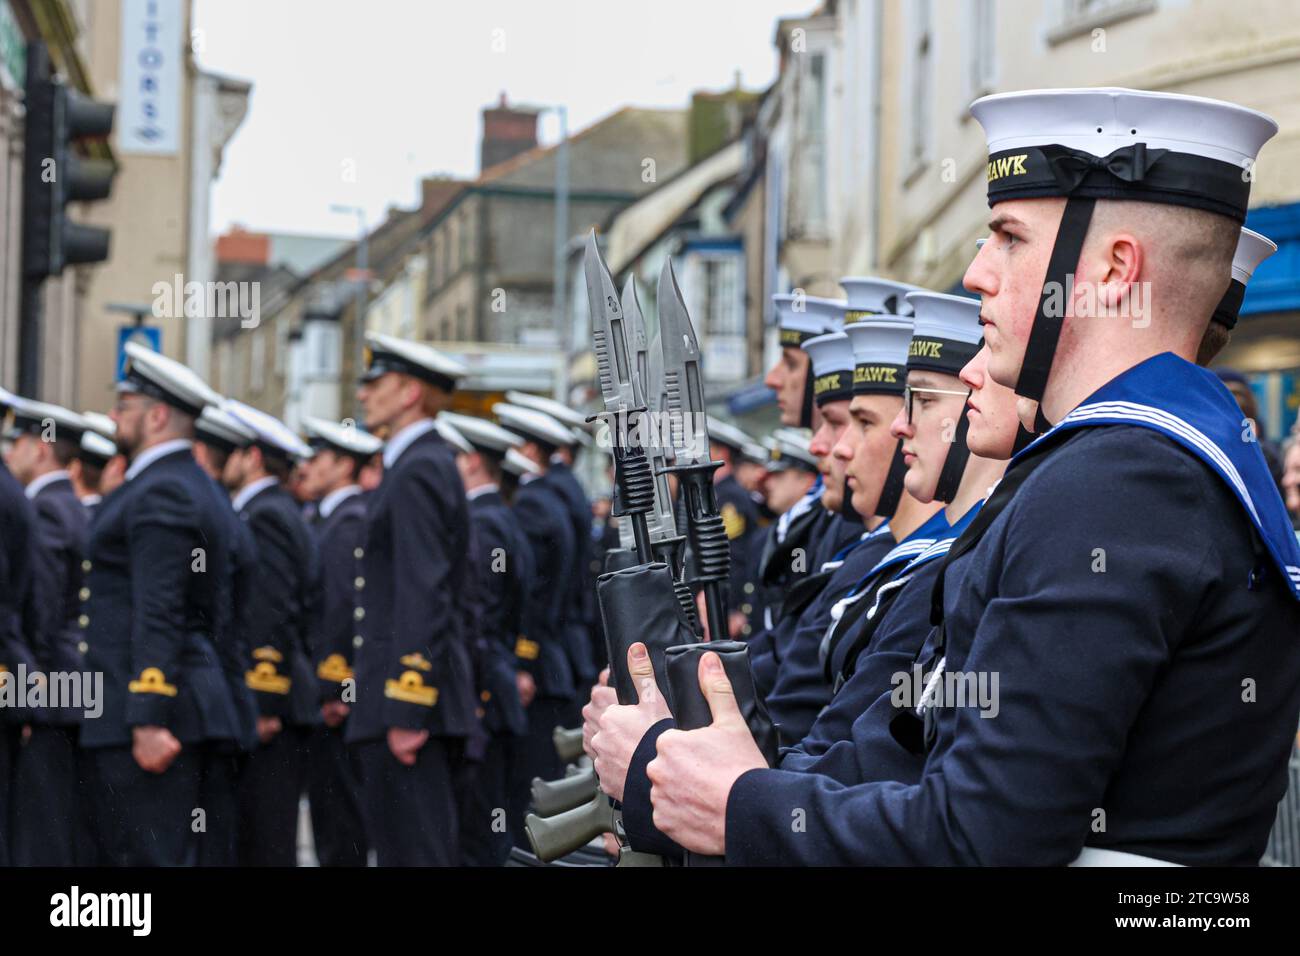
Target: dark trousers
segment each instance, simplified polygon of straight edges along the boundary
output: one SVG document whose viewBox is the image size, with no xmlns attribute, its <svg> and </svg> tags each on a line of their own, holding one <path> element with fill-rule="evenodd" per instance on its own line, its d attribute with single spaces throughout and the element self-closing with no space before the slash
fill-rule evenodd
<svg viewBox="0 0 1300 956">
<path fill-rule="evenodd" d="M 246 757 L 238 784 L 239 820 L 238 826 L 239 864 L 245 866 L 269 866 L 292 867 L 297 865 L 297 835 L 300 798 L 305 788 L 307 729 L 286 725 L 278 734 Z"/>
<path fill-rule="evenodd" d="M 503 866 L 508 857 L 512 843 L 510 833 L 508 800 L 510 767 L 517 738 L 502 737 L 489 740 L 482 761 L 473 765 L 462 781 L 460 825 L 461 864 L 467 866 Z"/>
<path fill-rule="evenodd" d="M 391 754 L 386 738 L 356 744 L 362 767 L 362 786 L 366 830 L 380 866 L 454 866 L 459 862 L 455 774 L 459 770 L 461 743 L 455 739 L 431 737 L 419 751 L 414 766 L 403 765 Z"/>
<path fill-rule="evenodd" d="M 194 811 L 199 808 L 199 788 L 204 757 L 201 746 L 187 745 L 165 772 L 157 775 L 141 769 L 132 756 L 130 747 L 99 748 L 89 751 L 89 785 L 97 842 L 108 866 L 171 866 L 194 865 L 197 858 Z"/>
<path fill-rule="evenodd" d="M 17 748 L 21 728 L 0 721 L 0 866 L 10 866 L 10 810 L 14 763 L 14 753 Z"/>
<path fill-rule="evenodd" d="M 13 866 L 71 866 L 96 862 L 91 847 L 85 845 L 86 831 L 76 726 L 32 724 L 29 739 L 18 749 L 14 768 L 10 815 L 13 831 L 11 854 Z"/>
<path fill-rule="evenodd" d="M 204 829 L 198 834 L 198 865 L 206 867 L 232 867 L 238 865 L 238 829 L 239 819 L 238 786 L 239 774 L 244 755 L 233 752 L 215 752 L 204 763 L 200 788 L 200 804 L 206 816 Z"/>
<path fill-rule="evenodd" d="M 309 747 L 309 783 L 308 790 L 313 836 L 317 858 L 322 867 L 339 866 L 365 866 L 367 862 L 367 842 L 362 815 L 361 770 L 357 755 L 343 743 L 343 727 L 320 726 L 313 730 Z"/>
<path fill-rule="evenodd" d="M 509 830 L 514 845 L 526 850 L 531 850 L 524 828 L 524 822 L 531 800 L 532 779 L 554 780 L 564 776 L 564 766 L 557 753 L 552 738 L 555 727 L 564 724 L 571 703 L 567 700 L 538 697 L 527 707 L 528 728 L 525 736 L 517 740 L 517 747 L 510 774 Z"/>
</svg>

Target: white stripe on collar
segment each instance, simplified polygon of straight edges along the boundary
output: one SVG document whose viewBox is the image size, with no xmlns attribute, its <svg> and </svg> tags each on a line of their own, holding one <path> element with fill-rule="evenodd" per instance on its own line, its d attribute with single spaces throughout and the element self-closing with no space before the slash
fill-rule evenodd
<svg viewBox="0 0 1300 956">
<path fill-rule="evenodd" d="M 232 506 L 236 512 L 242 512 L 251 499 L 266 488 L 278 483 L 279 479 L 274 476 L 266 476 L 244 487 L 237 493 L 232 502 Z"/>
<path fill-rule="evenodd" d="M 56 469 L 32 480 L 24 489 L 26 497 L 30 500 L 35 498 L 38 493 L 49 485 L 60 480 L 70 480 L 69 472 L 64 469 Z"/>
<path fill-rule="evenodd" d="M 423 418 L 404 427 L 389 439 L 385 445 L 382 457 L 385 469 L 392 468 L 405 450 L 416 440 L 436 428 L 436 424 L 433 418 Z"/>
<path fill-rule="evenodd" d="M 163 457 L 183 449 L 188 450 L 192 449 L 192 441 L 184 439 L 172 439 L 152 446 L 143 450 L 137 454 L 125 472 L 125 480 L 131 480 L 156 461 Z"/>
<path fill-rule="evenodd" d="M 320 502 L 317 511 L 322 520 L 328 518 L 342 502 L 362 491 L 360 484 L 350 484 L 327 494 Z"/>
</svg>

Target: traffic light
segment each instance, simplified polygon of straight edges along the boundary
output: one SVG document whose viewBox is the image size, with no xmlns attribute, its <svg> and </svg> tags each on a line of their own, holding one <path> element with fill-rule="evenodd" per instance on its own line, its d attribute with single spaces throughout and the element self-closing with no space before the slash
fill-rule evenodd
<svg viewBox="0 0 1300 956">
<path fill-rule="evenodd" d="M 88 98 L 49 74 L 48 56 L 43 45 L 33 44 L 29 47 L 26 98 L 23 216 L 23 274 L 32 280 L 61 274 L 65 266 L 105 261 L 109 257 L 110 233 L 107 229 L 80 224 L 68 218 L 66 208 L 68 202 L 101 200 L 109 196 L 115 169 L 110 160 L 86 159 L 77 154 L 73 145 L 82 139 L 106 137 L 112 132 L 115 106 Z"/>
</svg>

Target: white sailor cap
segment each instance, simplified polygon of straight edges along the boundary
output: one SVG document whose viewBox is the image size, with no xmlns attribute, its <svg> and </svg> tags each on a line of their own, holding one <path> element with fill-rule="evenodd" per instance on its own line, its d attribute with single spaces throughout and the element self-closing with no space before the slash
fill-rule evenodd
<svg viewBox="0 0 1300 956">
<path fill-rule="evenodd" d="M 931 292 L 918 292 L 907 295 L 914 310 L 914 324 L 907 364 L 908 370 L 930 370 L 956 376 L 982 346 L 983 330 L 979 320 L 981 304 L 978 299 Z"/>
<path fill-rule="evenodd" d="M 563 424 L 544 412 L 507 403 L 495 403 L 492 408 L 493 414 L 497 416 L 502 426 L 518 434 L 552 448 L 571 445 L 573 440 L 571 431 Z"/>
<path fill-rule="evenodd" d="M 256 441 L 257 436 L 255 432 L 229 411 L 217 406 L 206 406 L 196 421 L 195 426 L 196 438 L 204 444 L 223 449 L 227 452 L 246 447 Z"/>
<path fill-rule="evenodd" d="M 753 442 L 753 438 L 739 428 L 712 415 L 707 415 L 707 421 L 708 435 L 710 442 L 715 443 L 742 453 L 746 445 Z"/>
<path fill-rule="evenodd" d="M 811 436 L 804 430 L 789 428 L 777 428 L 768 439 L 766 443 L 770 453 L 770 459 L 767 463 L 767 469 L 772 472 L 789 470 L 795 468 L 815 473 L 818 469 L 818 459 L 810 450 Z"/>
<path fill-rule="evenodd" d="M 428 345 L 376 332 L 367 332 L 362 382 L 371 382 L 390 372 L 397 372 L 413 376 L 448 391 L 454 390 L 456 383 L 469 373 L 463 364 Z"/>
<path fill-rule="evenodd" d="M 60 406 L 28 399 L 13 394 L 8 401 L 12 416 L 10 430 L 11 437 L 24 433 L 34 434 L 54 440 L 66 440 L 79 444 L 83 433 L 93 430 L 89 422 L 80 414 Z"/>
<path fill-rule="evenodd" d="M 517 477 L 521 477 L 525 475 L 537 474 L 541 471 L 538 465 L 511 447 L 506 453 L 502 462 L 503 470 Z"/>
<path fill-rule="evenodd" d="M 82 434 L 78 452 L 76 457 L 84 462 L 93 466 L 102 467 L 112 458 L 119 453 L 115 443 L 95 430 L 87 430 Z"/>
<path fill-rule="evenodd" d="M 443 421 L 450 425 L 472 446 L 468 451 L 479 450 L 504 455 L 506 451 L 523 443 L 523 438 L 487 420 L 466 415 L 449 412 L 441 412 L 438 417 L 438 421 Z"/>
<path fill-rule="evenodd" d="M 287 426 L 274 416 L 233 399 L 227 399 L 222 407 L 255 435 L 253 442 L 265 453 L 291 461 L 295 459 L 309 459 L 314 452 Z"/>
<path fill-rule="evenodd" d="M 0 386 L 0 418 L 10 406 L 13 400 L 17 397 L 13 393 Z"/>
<path fill-rule="evenodd" d="M 510 390 L 505 393 L 506 402 L 520 407 L 533 409 L 544 413 L 573 429 L 586 433 L 592 427 L 583 414 L 556 400 L 516 390 Z M 575 443 L 581 439 L 575 439 Z"/>
<path fill-rule="evenodd" d="M 1227 290 L 1213 313 L 1212 319 L 1230 330 L 1235 327 L 1248 283 L 1259 264 L 1273 254 L 1278 248 L 1274 242 L 1258 233 L 1243 227 L 1234 254 L 1231 270 L 1231 280 Z"/>
<path fill-rule="evenodd" d="M 1115 88 L 1027 90 L 981 97 L 972 104 L 971 113 L 984 129 L 988 145 L 988 204 L 1008 199 L 1069 196 L 1161 202 L 1209 210 L 1244 221 L 1251 177 L 1242 174 L 1252 166 L 1262 145 L 1277 132 L 1277 124 L 1265 114 L 1226 102 L 1186 95 Z"/>
<path fill-rule="evenodd" d="M 816 337 L 805 342 L 802 347 L 810 356 L 812 369 L 814 401 L 820 406 L 828 402 L 851 399 L 854 362 L 854 353 L 849 337 L 843 332 L 836 331 Z"/>
<path fill-rule="evenodd" d="M 906 368 L 914 323 L 912 318 L 895 315 L 873 315 L 845 326 L 845 333 L 849 338 L 854 360 L 852 390 L 854 394 L 887 394 L 902 395 L 906 382 Z M 913 312 L 912 306 L 908 303 L 907 312 Z"/>
<path fill-rule="evenodd" d="M 911 315 L 911 309 L 906 300 L 906 294 L 915 291 L 925 291 L 920 287 L 907 283 L 876 277 L 845 277 L 840 280 L 840 284 L 845 290 L 847 298 L 847 308 L 844 315 L 845 328 L 866 317 L 879 314 L 905 316 Z"/>
<path fill-rule="evenodd" d="M 741 454 L 744 459 L 750 462 L 761 465 L 766 465 L 770 458 L 770 450 L 762 444 L 752 440 L 745 443 L 741 450 Z"/>
<path fill-rule="evenodd" d="M 807 339 L 832 331 L 837 331 L 842 321 L 844 303 L 800 294 L 773 294 L 780 345 L 798 348 Z M 836 303 L 839 309 L 829 307 L 826 303 Z"/>
<path fill-rule="evenodd" d="M 204 406 L 221 404 L 221 398 L 200 376 L 187 366 L 150 349 L 138 342 L 127 342 L 125 346 L 124 377 L 117 385 L 117 391 L 144 394 L 170 405 L 195 418 L 199 416 Z"/>
<path fill-rule="evenodd" d="M 472 454 L 474 449 L 470 442 L 453 423 L 445 418 L 445 413 L 440 413 L 434 420 L 435 428 L 439 435 L 460 454 Z"/>
<path fill-rule="evenodd" d="M 348 455 L 359 460 L 368 460 L 381 450 L 383 443 L 378 437 L 357 427 L 354 423 L 339 423 L 305 415 L 302 420 L 302 426 L 307 439 L 307 443 L 313 452 L 328 450 Z"/>
<path fill-rule="evenodd" d="M 95 432 L 111 440 L 116 435 L 116 423 L 107 415 L 99 412 L 89 411 L 83 411 L 83 416 Z"/>
</svg>

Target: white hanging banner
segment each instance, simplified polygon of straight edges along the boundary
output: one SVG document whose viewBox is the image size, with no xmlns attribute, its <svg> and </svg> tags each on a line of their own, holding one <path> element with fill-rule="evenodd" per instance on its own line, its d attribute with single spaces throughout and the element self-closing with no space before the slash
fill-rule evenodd
<svg viewBox="0 0 1300 956">
<path fill-rule="evenodd" d="M 169 155 L 179 151 L 184 45 L 184 14 L 181 0 L 122 0 L 121 45 L 118 106 L 116 119 L 117 147 L 120 152 Z"/>
</svg>

